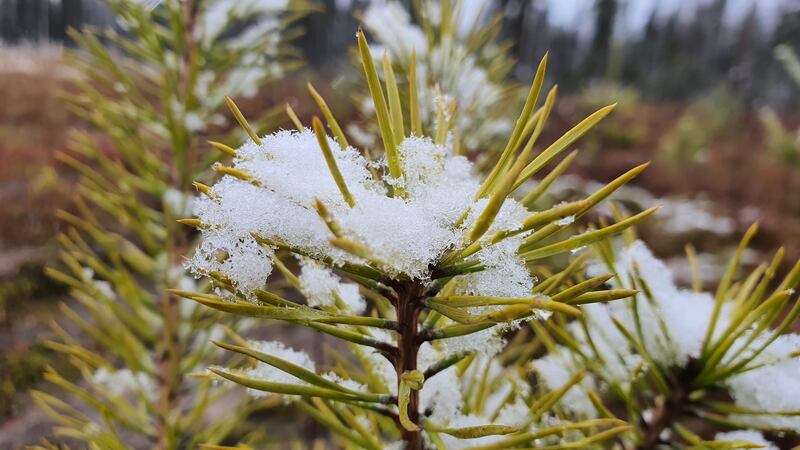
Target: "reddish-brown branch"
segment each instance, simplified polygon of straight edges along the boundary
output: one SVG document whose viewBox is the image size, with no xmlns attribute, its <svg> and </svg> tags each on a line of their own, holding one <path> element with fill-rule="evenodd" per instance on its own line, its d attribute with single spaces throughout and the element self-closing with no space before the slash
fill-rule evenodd
<svg viewBox="0 0 800 450">
<path fill-rule="evenodd" d="M 417 369 L 417 359 L 420 342 L 418 335 L 419 299 L 423 288 L 417 284 L 409 283 L 397 287 L 397 300 L 396 309 L 399 326 L 398 337 L 398 348 L 397 361 L 395 365 L 398 381 L 398 391 L 400 379 L 403 373 Z M 422 450 L 422 440 L 420 430 L 412 431 L 406 430 L 401 426 L 401 434 L 408 450 Z M 407 411 L 409 419 L 419 425 L 419 391 L 412 389 Z"/>
</svg>

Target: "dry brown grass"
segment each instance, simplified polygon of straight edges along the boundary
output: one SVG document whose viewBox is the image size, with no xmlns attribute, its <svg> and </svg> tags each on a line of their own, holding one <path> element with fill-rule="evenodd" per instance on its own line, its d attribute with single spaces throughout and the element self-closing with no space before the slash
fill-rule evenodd
<svg viewBox="0 0 800 450">
<path fill-rule="evenodd" d="M 0 210 L 0 248 L 16 247 L 42 244 L 51 238 L 56 225 L 51 215 L 56 208 L 65 205 L 69 197 L 69 190 L 59 186 L 56 166 L 54 158 L 55 153 L 66 146 L 69 129 L 76 124 L 67 111 L 62 94 L 68 87 L 75 73 L 63 66 L 61 49 L 54 47 L 0 47 L 0 60 L 5 62 L 0 70 L 0 162 L 0 201 L 3 206 Z"/>
</svg>

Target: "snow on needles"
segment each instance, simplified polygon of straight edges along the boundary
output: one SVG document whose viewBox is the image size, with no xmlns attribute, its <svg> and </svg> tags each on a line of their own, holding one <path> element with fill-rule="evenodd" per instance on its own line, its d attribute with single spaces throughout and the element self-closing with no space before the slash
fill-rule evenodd
<svg viewBox="0 0 800 450">
<path fill-rule="evenodd" d="M 363 313 L 366 308 L 366 304 L 358 290 L 358 285 L 351 283 L 344 283 L 329 269 L 317 262 L 304 257 L 301 261 L 302 270 L 299 277 L 301 288 L 308 301 L 309 306 L 318 307 L 337 307 L 337 300 L 341 301 L 351 312 L 358 314 Z"/>
<path fill-rule="evenodd" d="M 599 389 L 609 383 L 627 388 L 634 380 L 632 375 L 644 361 L 641 355 L 634 351 L 611 319 L 616 319 L 629 330 L 647 330 L 639 335 L 644 348 L 655 364 L 663 370 L 680 370 L 700 355 L 704 339 L 711 322 L 714 300 L 710 294 L 687 291 L 677 288 L 668 269 L 642 242 L 635 242 L 618 251 L 614 267 L 608 267 L 597 261 L 589 266 L 588 275 L 595 276 L 611 272 L 617 275 L 611 285 L 622 288 L 635 288 L 642 291 L 637 305 L 638 317 L 634 316 L 634 309 L 625 302 L 585 305 L 583 311 L 591 342 L 580 325 L 574 325 L 569 329 L 582 347 L 582 353 L 604 359 L 594 369 L 594 374 L 606 383 L 601 383 L 589 376 L 580 384 L 585 387 Z M 765 346 L 764 350 L 739 371 L 721 381 L 721 385 L 728 388 L 737 406 L 753 413 L 730 416 L 732 421 L 763 429 L 790 430 L 800 429 L 800 418 L 791 412 L 800 410 L 800 379 L 796 375 L 800 370 L 800 335 L 792 334 L 781 335 L 770 342 L 770 332 L 755 336 L 750 329 L 734 341 L 723 363 L 732 364 L 752 355 L 753 350 Z M 563 349 L 532 362 L 545 385 L 552 389 L 558 388 L 581 369 L 582 362 L 566 356 L 571 352 Z M 591 405 L 573 395 L 566 395 L 564 403 L 582 416 L 594 416 Z M 715 330 L 716 336 L 730 324 L 731 308 L 724 303 Z"/>
<path fill-rule="evenodd" d="M 385 50 L 406 73 L 409 68 L 411 51 L 416 51 L 418 89 L 420 99 L 430 99 L 420 103 L 421 119 L 425 125 L 434 125 L 437 113 L 436 93 L 435 85 L 439 86 L 444 97 L 455 100 L 457 107 L 455 122 L 467 149 L 476 149 L 491 145 L 495 139 L 510 132 L 513 122 L 508 116 L 507 89 L 502 80 L 490 74 L 497 68 L 498 62 L 507 57 L 501 47 L 491 42 L 474 49 L 475 43 L 488 28 L 488 15 L 491 11 L 490 3 L 486 1 L 474 8 L 456 8 L 452 18 L 454 33 L 447 34 L 440 30 L 441 16 L 441 4 L 437 2 L 426 2 L 415 19 L 434 26 L 435 30 L 428 37 L 422 27 L 413 21 L 411 15 L 400 2 L 393 0 L 381 0 L 370 3 L 364 13 L 363 20 L 364 25 L 380 46 L 373 46 L 373 53 L 379 57 Z M 370 101 L 361 110 L 366 114 L 374 110 Z"/>
<path fill-rule="evenodd" d="M 760 432 L 752 430 L 737 430 L 733 431 L 716 434 L 714 440 L 724 442 L 734 442 L 749 443 L 758 445 L 760 447 L 747 447 L 741 446 L 735 448 L 761 448 L 765 450 L 778 450 L 778 447 L 771 442 L 765 439 L 763 435 Z"/>
<path fill-rule="evenodd" d="M 142 393 L 153 402 L 157 397 L 157 390 L 155 382 L 146 372 L 135 372 L 129 369 L 110 370 L 105 367 L 101 367 L 92 375 L 92 382 L 97 385 L 107 389 L 110 394 L 116 396 L 122 396 L 134 392 Z"/>
<path fill-rule="evenodd" d="M 298 287 L 310 307 L 363 313 L 366 307 L 357 285 L 343 281 L 334 271 L 345 263 L 366 264 L 364 260 L 333 246 L 330 241 L 335 236 L 317 212 L 316 201 L 324 205 L 340 236 L 367 247 L 371 263 L 388 277 L 409 278 L 428 283 L 441 257 L 450 250 L 462 248 L 467 233 L 486 206 L 487 200 L 473 201 L 480 184 L 468 159 L 453 154 L 451 147 L 435 145 L 430 138 L 408 137 L 398 147 L 403 178 L 395 179 L 389 176 L 385 159 L 374 167 L 385 174 L 375 179 L 369 170 L 369 163 L 355 148 L 341 148 L 334 139 L 327 139 L 337 165 L 355 202 L 352 207 L 346 202 L 325 161 L 314 132 L 280 131 L 262 138 L 261 145 L 250 142 L 237 149 L 231 165 L 250 176 L 245 180 L 227 174 L 196 202 L 194 213 L 201 222 L 202 241 L 188 266 L 199 276 L 213 271 L 228 279 L 245 298 L 253 299 L 257 290 L 264 288 L 273 268 L 274 249 L 269 244 L 291 247 L 299 257 Z M 530 297 L 535 283 L 517 252 L 526 232 L 483 247 L 468 258 L 479 261 L 484 270 L 455 277 L 454 293 L 500 297 Z M 478 352 L 485 364 L 504 347 L 502 332 L 520 321 L 499 326 L 466 336 L 453 337 L 424 345 L 421 350 L 421 371 L 450 354 L 471 350 Z M 465 401 L 453 366 L 425 383 L 420 401 L 442 425 L 467 420 L 460 412 Z M 531 212 L 513 199 L 507 199 L 483 240 L 487 245 L 493 233 L 517 229 Z M 387 359 L 368 348 L 358 346 L 357 353 L 383 383 L 382 391 L 396 392 L 396 372 Z M 256 348 L 314 371 L 313 360 L 278 343 L 253 343 Z M 262 380 L 297 383 L 289 375 L 261 363 L 242 375 Z M 374 339 L 395 344 L 396 335 L 386 330 L 369 329 Z M 492 402 L 482 420 L 489 420 L 503 405 Z M 390 189 L 401 189 L 404 196 L 390 197 Z M 498 391 L 497 401 L 507 398 L 510 392 Z"/>
<path fill-rule="evenodd" d="M 315 136 L 310 130 L 298 131 L 280 131 L 264 137 L 261 146 L 250 142 L 238 149 L 232 166 L 251 175 L 249 181 L 225 175 L 208 194 L 198 199 L 195 206 L 195 215 L 200 219 L 203 239 L 189 266 L 198 276 L 216 271 L 227 277 L 240 292 L 249 298 L 263 286 L 272 269 L 270 258 L 273 250 L 258 244 L 254 236 L 297 249 L 311 258 L 337 267 L 346 262 L 360 263 L 364 261 L 331 245 L 333 235 L 315 209 L 315 201 L 321 202 L 340 227 L 343 238 L 365 245 L 389 276 L 405 276 L 422 280 L 430 279 L 430 269 L 447 250 L 461 245 L 462 234 L 472 219 L 458 223 L 461 216 L 472 207 L 481 211 L 472 201 L 479 184 L 466 157 L 453 156 L 451 148 L 436 145 L 428 138 L 407 137 L 398 148 L 405 177 L 397 181 L 386 174 L 378 181 L 371 177 L 366 159 L 354 148 L 340 148 L 332 138 L 328 140 L 338 167 L 355 201 L 355 207 L 348 206 L 328 169 Z M 475 295 L 529 295 L 533 284 L 516 252 L 519 241 L 511 239 L 477 253 L 474 257 L 490 261 L 484 278 L 496 273 L 493 280 L 473 283 L 470 291 Z M 315 291 L 322 286 L 333 286 L 332 274 L 321 277 L 320 267 L 304 263 L 305 278 L 317 280 L 304 288 L 314 305 L 330 304 L 330 294 Z M 514 229 L 529 212 L 512 200 L 507 200 L 492 230 Z M 387 186 L 401 186 L 406 193 L 404 198 L 388 196 Z M 340 285 L 338 294 L 346 298 L 348 288 Z M 499 278 L 510 276 L 511 284 Z"/>
<path fill-rule="evenodd" d="M 313 372 L 316 370 L 315 363 L 308 354 L 302 351 L 298 351 L 288 347 L 283 343 L 275 341 L 250 341 L 249 346 L 258 351 L 284 360 Z M 276 383 L 307 385 L 307 383 L 284 371 L 263 362 L 258 362 L 256 366 L 251 368 L 240 370 L 240 375 L 250 378 Z M 275 395 L 271 393 L 251 388 L 248 388 L 248 393 L 254 397 L 258 398 Z M 294 396 L 281 396 L 286 403 L 298 397 Z"/>
<path fill-rule="evenodd" d="M 428 48 L 427 40 L 422 30 L 412 22 L 409 13 L 398 2 L 390 1 L 388 2 L 374 2 L 364 13 L 363 22 L 375 36 L 378 41 L 390 51 L 393 56 L 400 57 L 407 57 L 412 54 L 412 50 L 416 51 L 418 57 L 424 56 L 427 52 Z"/>
<path fill-rule="evenodd" d="M 639 241 L 625 248 L 620 254 L 615 264 L 617 276 L 614 280 L 624 280 L 621 286 L 619 281 L 614 281 L 619 287 L 645 290 L 653 296 L 652 301 L 638 301 L 638 319 L 652 331 L 643 335 L 645 347 L 654 360 L 664 367 L 685 365 L 690 358 L 698 358 L 715 302 L 711 295 L 680 289 L 675 285 L 672 274 L 663 262 L 654 257 L 645 244 Z M 634 330 L 636 326 L 633 311 L 625 302 L 612 302 L 590 310 L 590 316 L 594 311 L 605 313 L 618 319 L 630 330 Z M 608 268 L 603 265 L 595 264 L 588 269 L 589 276 L 596 276 L 608 273 Z M 630 281 L 637 278 L 646 283 L 646 287 L 635 285 L 629 285 Z"/>
<path fill-rule="evenodd" d="M 766 412 L 768 414 L 751 414 L 733 415 L 732 420 L 747 426 L 767 429 L 800 430 L 800 416 L 796 415 L 800 408 L 800 336 L 796 334 L 786 334 L 778 337 L 756 360 L 757 367 L 731 377 L 727 382 L 736 403 L 750 410 Z"/>
</svg>

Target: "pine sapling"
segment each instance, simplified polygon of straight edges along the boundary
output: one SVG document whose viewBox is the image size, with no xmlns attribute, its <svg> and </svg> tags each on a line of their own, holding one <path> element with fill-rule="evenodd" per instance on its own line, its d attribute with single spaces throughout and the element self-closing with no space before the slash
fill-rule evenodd
<svg viewBox="0 0 800 450">
<path fill-rule="evenodd" d="M 331 372 L 319 373 L 308 355 L 275 342 L 218 343 L 221 347 L 260 361 L 255 368 L 211 367 L 209 377 L 238 383 L 258 396 L 275 396 L 293 404 L 324 425 L 346 445 L 368 448 L 523 448 L 541 440 L 571 447 L 591 447 L 630 429 L 616 418 L 565 423 L 555 417 L 552 407 L 581 377 L 566 383 L 561 391 L 542 394 L 530 387 L 524 364 L 503 364 L 498 356 L 505 346 L 505 336 L 525 324 L 547 319 L 550 315 L 580 316 L 582 303 L 625 298 L 636 291 L 595 292 L 599 284 L 583 290 L 565 289 L 558 274 L 535 281 L 528 266 L 594 243 L 622 231 L 651 215 L 653 210 L 567 238 L 559 233 L 645 168 L 636 167 L 583 200 L 533 212 L 515 198 L 518 190 L 614 108 L 609 106 L 592 115 L 550 145 L 534 150 L 555 99 L 554 89 L 540 103 L 547 58 L 541 62 L 522 111 L 493 169 L 481 179 L 468 159 L 454 154 L 450 122 L 440 120 L 431 135 L 417 135 L 405 117 L 419 117 L 418 103 L 431 100 L 419 96 L 411 76 L 405 103 L 390 76 L 382 82 L 363 32 L 357 34 L 362 65 L 376 113 L 384 157 L 376 161 L 350 145 L 342 127 L 315 91 L 310 91 L 322 110 L 326 123 L 316 117 L 308 128 L 290 113 L 297 130 L 284 130 L 265 136 L 256 135 L 235 150 L 232 165 L 214 167 L 223 176 L 215 185 L 202 189 L 192 218 L 184 222 L 202 231 L 201 243 L 188 265 L 198 275 L 212 280 L 212 292 L 173 291 L 177 294 L 219 311 L 256 318 L 283 321 L 324 333 L 352 345 L 356 360 L 340 358 Z M 232 110 L 246 131 L 248 124 L 231 103 Z M 284 282 L 266 281 L 277 270 Z"/>
</svg>

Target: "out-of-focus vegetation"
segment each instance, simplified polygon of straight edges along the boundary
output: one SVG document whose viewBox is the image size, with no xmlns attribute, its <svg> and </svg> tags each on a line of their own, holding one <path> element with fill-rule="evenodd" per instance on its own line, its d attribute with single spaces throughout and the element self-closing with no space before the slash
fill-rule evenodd
<svg viewBox="0 0 800 450">
<path fill-rule="evenodd" d="M 235 8 L 232 15 L 224 10 L 225 2 L 211 2 L 199 10 L 174 1 L 156 10 L 149 6 L 109 1 L 125 31 L 89 30 L 72 34 L 83 48 L 67 53 L 56 47 L 3 49 L 10 64 L 1 73 L 8 103 L 3 105 L 3 153 L 8 152 L 0 190 L 10 207 L 3 209 L 0 267 L 1 413 L 13 417 L 27 413 L 28 389 L 37 386 L 34 398 L 58 425 L 54 432 L 62 439 L 75 439 L 97 448 L 113 448 L 132 442 L 172 449 L 190 445 L 189 438 L 214 443 L 229 434 L 251 407 L 238 408 L 237 415 L 220 415 L 209 423 L 207 409 L 222 397 L 205 383 L 188 388 L 189 375 L 213 356 L 198 333 L 234 333 L 237 324 L 228 320 L 226 329 L 213 318 L 180 305 L 166 294 L 164 285 L 175 286 L 183 280 L 180 255 L 185 252 L 189 237 L 174 220 L 190 207 L 194 164 L 205 164 L 221 157 L 198 138 L 198 133 L 225 138 L 230 127 L 213 118 L 227 94 L 253 96 L 263 84 L 299 67 L 288 43 L 297 34 L 287 27 L 310 9 L 302 0 L 282 9 Z M 259 13 L 262 20 L 245 31 L 252 42 L 236 38 L 241 29 Z M 23 424 L 25 431 L 46 437 L 52 431 Z M 77 300 L 56 304 L 51 297 L 62 299 L 67 286 Z M 206 20 L 205 11 L 216 11 L 223 20 Z M 46 262 L 51 279 L 43 276 L 42 267 Z M 66 224 L 60 234 L 56 215 Z M 33 444 L 35 434 L 19 442 Z M 54 250 L 61 243 L 60 264 Z M 36 385 L 44 377 L 52 384 Z M 140 41 L 127 35 L 139 32 Z M 49 321 L 52 332 L 42 332 Z"/>
<path fill-rule="evenodd" d="M 4 100 L 0 109 L 0 179 L 0 198 L 4 206 L 0 212 L 0 346 L 0 420 L 7 420 L 24 412 L 28 400 L 18 397 L 40 381 L 46 365 L 64 367 L 65 360 L 44 347 L 40 334 L 54 304 L 53 299 L 63 295 L 65 287 L 48 279 L 42 272 L 42 265 L 55 254 L 55 244 L 52 237 L 57 226 L 54 210 L 69 204 L 69 178 L 56 182 L 58 171 L 54 151 L 64 144 L 70 127 L 79 122 L 68 113 L 59 95 L 70 85 L 73 73 L 62 65 L 60 48 L 54 46 L 32 47 L 0 47 L 0 58 L 10 63 L 0 65 L 0 95 Z"/>
<path fill-rule="evenodd" d="M 678 168 L 690 166 L 704 162 L 708 156 L 708 146 L 721 139 L 726 127 L 730 124 L 739 110 L 736 97 L 725 87 L 718 87 L 706 96 L 691 102 L 662 140 L 659 151 L 659 155 L 664 162 Z"/>
<path fill-rule="evenodd" d="M 291 24 L 311 9 L 309 4 L 299 0 L 289 5 L 236 4 L 223 0 L 192 2 L 169 1 L 143 4 L 112 0 L 107 1 L 123 31 L 88 29 L 70 32 L 79 49 L 68 53 L 69 64 L 81 75 L 75 80 L 76 92 L 66 96 L 69 110 L 82 120 L 90 131 L 72 133 L 68 152 L 58 152 L 58 160 L 80 175 L 73 197 L 72 211 L 58 211 L 65 230 L 56 236 L 59 245 L 58 262 L 49 260 L 46 274 L 69 288 L 73 302 L 57 305 L 65 320 L 50 323 L 55 337 L 44 342 L 45 347 L 64 355 L 79 378 L 47 366 L 43 376 L 55 393 L 32 390 L 33 401 L 57 423 L 52 432 L 58 440 L 73 440 L 90 448 L 152 447 L 166 450 L 220 444 L 230 433 L 261 435 L 257 430 L 240 429 L 246 415 L 264 406 L 258 402 L 245 403 L 209 381 L 191 376 L 219 360 L 209 341 L 226 335 L 236 337 L 245 322 L 224 320 L 219 315 L 184 304 L 166 291 L 168 287 L 197 285 L 184 271 L 182 256 L 192 251 L 192 236 L 175 221 L 191 210 L 197 168 L 225 157 L 225 144 L 213 143 L 211 151 L 201 137 L 230 140 L 230 126 L 218 112 L 229 100 L 228 95 L 253 97 L 262 85 L 280 78 L 300 65 L 290 43 L 298 34 Z M 223 399 L 232 412 L 228 414 L 211 414 Z M 43 438 L 41 448 L 58 448 L 58 444 Z"/>
<path fill-rule="evenodd" d="M 416 81 L 419 91 L 420 122 L 425 132 L 434 130 L 440 120 L 452 121 L 456 131 L 453 136 L 456 151 L 488 163 L 491 155 L 502 150 L 502 137 L 513 128 L 513 114 L 520 108 L 524 90 L 511 81 L 509 74 L 515 65 L 510 52 L 511 42 L 500 40 L 499 36 L 502 26 L 502 14 L 487 3 L 470 8 L 467 3 L 433 2 L 413 2 L 409 9 L 396 0 L 374 2 L 357 14 L 362 18 L 365 28 L 392 61 L 401 92 L 405 98 L 413 48 Z M 358 100 L 365 122 L 374 117 L 374 106 L 367 95 Z M 437 98 L 443 99 L 445 106 L 445 118 L 437 117 Z M 379 76 L 385 77 L 383 64 L 379 64 Z M 368 130 L 374 142 L 376 130 Z"/>
<path fill-rule="evenodd" d="M 761 117 L 765 127 L 767 136 L 767 144 L 774 158 L 780 163 L 791 165 L 800 165 L 800 127 L 794 130 L 784 127 L 780 118 L 776 112 L 769 108 L 763 108 Z M 786 44 L 782 44 L 775 49 L 775 57 L 784 64 L 787 73 L 800 91 L 800 61 L 791 47 Z"/>
<path fill-rule="evenodd" d="M 646 127 L 641 121 L 640 113 L 643 103 L 640 92 L 634 88 L 625 87 L 617 83 L 600 81 L 591 84 L 576 95 L 577 107 L 581 110 L 590 110 L 595 109 L 601 105 L 616 103 L 614 120 L 603 123 L 598 126 L 596 139 L 591 139 L 585 144 L 588 149 L 594 151 L 602 151 L 601 144 L 606 145 L 611 144 L 620 148 L 633 148 L 643 143 L 646 138 Z"/>
</svg>

